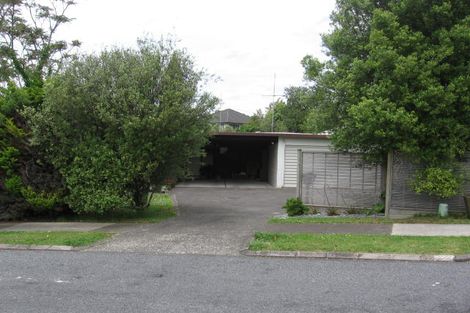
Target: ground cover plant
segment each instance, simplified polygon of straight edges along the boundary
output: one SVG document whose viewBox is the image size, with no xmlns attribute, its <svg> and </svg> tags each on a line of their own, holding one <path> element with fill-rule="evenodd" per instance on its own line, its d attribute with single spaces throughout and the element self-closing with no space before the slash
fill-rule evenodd
<svg viewBox="0 0 470 313">
<path fill-rule="evenodd" d="M 103 214 L 91 214 L 93 213 L 79 215 L 75 214 L 71 214 L 61 215 L 56 218 L 50 219 L 48 221 L 67 222 L 107 222 L 130 223 L 157 223 L 172 217 L 176 216 L 176 211 L 172 200 L 170 196 L 166 194 L 155 194 L 150 201 L 149 206 L 140 210 L 130 210 L 114 211 Z"/>
<path fill-rule="evenodd" d="M 256 233 L 254 239 L 250 244 L 249 249 L 256 251 L 270 250 L 273 251 L 305 251 L 328 252 L 396 253 L 429 254 L 465 254 L 470 253 L 470 237 L 430 237 L 408 236 L 374 235 L 327 234 L 314 234 L 296 233 L 292 234 L 280 233 Z"/>
<path fill-rule="evenodd" d="M 63 245 L 76 247 L 87 246 L 110 237 L 111 233 L 99 232 L 27 232 L 10 231 L 6 232 L 0 232 L 0 244 L 37 245 Z"/>
</svg>

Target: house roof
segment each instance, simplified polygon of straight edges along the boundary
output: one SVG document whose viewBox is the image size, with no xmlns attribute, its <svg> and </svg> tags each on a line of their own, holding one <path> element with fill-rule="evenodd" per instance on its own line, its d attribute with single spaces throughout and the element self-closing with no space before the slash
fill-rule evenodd
<svg viewBox="0 0 470 313">
<path fill-rule="evenodd" d="M 248 122 L 250 118 L 249 116 L 234 110 L 230 109 L 224 109 L 226 110 L 217 111 L 213 114 L 214 120 L 217 123 L 221 123 L 219 124 L 225 123 L 240 124 L 244 124 Z"/>
<path fill-rule="evenodd" d="M 303 133 L 281 132 L 225 132 L 213 133 L 213 137 L 261 137 L 272 138 L 274 137 L 279 138 L 310 139 L 328 139 L 330 138 L 329 134 L 325 133 L 318 134 L 308 133 Z"/>
</svg>

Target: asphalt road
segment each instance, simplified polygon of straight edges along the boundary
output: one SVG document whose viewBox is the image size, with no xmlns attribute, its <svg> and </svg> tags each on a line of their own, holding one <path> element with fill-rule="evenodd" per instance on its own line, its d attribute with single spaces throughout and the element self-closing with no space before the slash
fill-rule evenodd
<svg viewBox="0 0 470 313">
<path fill-rule="evenodd" d="M 154 255 L 137 253 L 85 252 L 0 251 L 0 312 L 36 313 L 99 312 L 182 312 L 186 313 L 207 312 L 383 312 L 453 312 L 470 312 L 470 263 L 421 263 L 407 262 L 289 259 L 188 255 Z"/>
</svg>

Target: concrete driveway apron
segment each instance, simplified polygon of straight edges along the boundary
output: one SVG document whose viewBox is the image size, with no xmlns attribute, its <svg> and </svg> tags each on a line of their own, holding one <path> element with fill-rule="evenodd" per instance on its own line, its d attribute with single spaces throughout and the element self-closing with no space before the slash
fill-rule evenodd
<svg viewBox="0 0 470 313">
<path fill-rule="evenodd" d="M 168 254 L 238 255 L 241 249 L 245 248 L 255 231 L 266 229 L 266 221 L 275 212 L 280 212 L 283 204 L 287 198 L 295 195 L 295 189 L 204 188 L 188 187 L 182 188 L 176 187 L 171 193 L 177 200 L 179 216 L 157 224 L 132 224 L 119 226 L 110 226 L 110 231 L 115 227 L 118 234 L 111 239 L 89 249 L 95 251 L 123 251 L 144 252 Z"/>
</svg>

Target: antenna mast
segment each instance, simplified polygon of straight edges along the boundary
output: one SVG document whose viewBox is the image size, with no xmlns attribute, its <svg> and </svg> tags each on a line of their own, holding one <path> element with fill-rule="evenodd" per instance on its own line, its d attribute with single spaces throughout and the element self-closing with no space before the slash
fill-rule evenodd
<svg viewBox="0 0 470 313">
<path fill-rule="evenodd" d="M 271 125 L 271 132 L 274 132 L 274 112 L 275 106 L 274 108 L 275 101 L 275 97 L 282 97 L 285 95 L 277 95 L 276 92 L 276 73 L 274 73 L 273 91 L 272 95 L 263 95 L 266 96 L 272 96 L 272 103 L 270 104 L 270 108 L 272 108 Z"/>
</svg>

